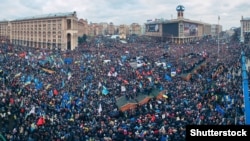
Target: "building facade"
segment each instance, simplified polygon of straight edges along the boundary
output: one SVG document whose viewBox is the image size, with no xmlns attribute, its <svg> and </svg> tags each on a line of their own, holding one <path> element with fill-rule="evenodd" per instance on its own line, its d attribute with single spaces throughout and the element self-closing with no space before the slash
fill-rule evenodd
<svg viewBox="0 0 250 141">
<path fill-rule="evenodd" d="M 108 35 L 115 35 L 116 33 L 115 34 L 116 29 L 114 24 L 111 22 L 110 22 L 107 27 L 107 31 Z"/>
<path fill-rule="evenodd" d="M 69 12 L 67 13 L 60 13 L 29 17 L 25 18 L 22 18 L 10 21 L 0 21 L 0 41 L 3 42 L 7 41 L 15 45 L 22 46 L 27 46 L 37 48 L 57 49 L 66 50 L 72 50 L 78 46 L 78 37 L 82 37 L 84 35 L 90 36 L 109 35 L 119 35 L 121 39 L 126 39 L 127 36 L 132 34 L 141 35 L 142 33 L 142 26 L 136 23 L 132 23 L 131 25 L 127 25 L 123 24 L 118 26 L 114 25 L 112 22 L 108 23 L 95 23 L 89 22 L 85 19 L 78 19 L 76 13 L 77 12 Z"/>
<path fill-rule="evenodd" d="M 241 37 L 240 38 L 241 42 L 250 43 L 250 17 L 246 17 L 245 19 L 242 15 L 240 22 L 241 24 Z"/>
<path fill-rule="evenodd" d="M 10 37 L 10 27 L 11 29 L 10 22 L 8 21 L 0 21 L 0 40 L 2 43 L 8 41 L 9 41 Z"/>
<path fill-rule="evenodd" d="M 108 29 L 107 31 L 108 25 L 108 23 L 104 22 L 100 22 L 102 23 L 99 23 L 102 28 L 102 32 L 101 30 L 102 35 L 108 35 Z"/>
<path fill-rule="evenodd" d="M 184 18 L 184 10 L 185 10 L 184 6 L 180 5 L 178 5 L 176 9 L 177 13 L 177 17 L 176 19 L 166 20 L 162 20 L 150 21 L 146 23 L 145 24 L 145 35 L 152 37 L 158 38 L 160 40 L 165 42 L 166 41 L 179 44 L 193 42 L 198 40 L 202 38 L 207 35 L 211 35 L 211 33 L 212 29 L 211 24 L 198 21 L 191 20 Z"/>
<path fill-rule="evenodd" d="M 122 24 L 121 26 L 120 24 L 118 31 L 119 29 L 119 33 L 120 39 L 126 39 L 127 35 L 129 35 L 129 26 L 124 24 Z"/>
<path fill-rule="evenodd" d="M 222 26 L 217 24 L 212 24 L 211 27 L 211 34 L 213 37 L 217 37 L 219 33 L 223 32 L 222 31 Z"/>
<path fill-rule="evenodd" d="M 61 13 L 44 15 L 25 18 L 18 19 L 7 22 L 0 22 L 1 32 L 1 37 L 7 37 L 12 44 L 16 45 L 33 47 L 38 48 L 58 49 L 65 50 L 71 50 L 78 46 L 78 21 L 77 17 L 76 12 L 69 12 L 67 13 Z"/>
<path fill-rule="evenodd" d="M 142 35 L 141 34 L 141 26 L 137 23 L 132 23 L 130 26 L 130 34 Z"/>
<path fill-rule="evenodd" d="M 142 35 L 142 29 L 141 25 L 140 25 L 137 23 L 132 23 L 131 25 L 127 25 L 123 24 L 118 27 L 118 29 L 119 35 L 121 39 L 127 39 L 125 38 L 129 36 L 127 35 L 134 35 L 132 34 L 138 35 Z"/>
<path fill-rule="evenodd" d="M 87 35 L 88 35 L 88 21 L 86 20 L 80 19 L 78 22 L 78 37 L 82 37 L 84 34 Z"/>
</svg>

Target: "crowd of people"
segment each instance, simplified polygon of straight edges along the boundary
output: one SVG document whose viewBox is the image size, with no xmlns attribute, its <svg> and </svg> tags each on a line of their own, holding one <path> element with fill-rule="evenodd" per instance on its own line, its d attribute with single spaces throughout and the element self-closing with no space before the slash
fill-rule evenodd
<svg viewBox="0 0 250 141">
<path fill-rule="evenodd" d="M 227 45 L 221 45 L 220 52 L 216 52 L 218 48 L 211 40 L 202 40 L 195 44 L 171 44 L 166 48 L 160 43 L 148 38 L 137 37 L 132 43 L 122 43 L 116 40 L 106 42 L 105 38 L 88 42 L 71 51 L 40 49 L 1 43 L 0 54 L 0 140 L 19 141 L 101 141 L 180 141 L 185 139 L 186 133 L 185 126 L 189 124 L 210 125 L 221 125 L 244 124 L 244 106 L 243 99 L 240 56 L 242 48 L 238 43 L 231 43 Z M 160 99 L 153 98 L 147 103 L 122 113 L 116 103 L 118 98 L 122 96 L 128 96 L 128 101 L 147 91 L 149 87 L 162 90 L 165 96 Z M 144 57 L 142 67 L 131 67 L 131 61 L 140 56 Z M 188 73 L 193 73 L 191 79 L 187 81 L 182 78 Z M 154 65 L 159 60 L 164 60 L 165 65 Z M 194 69 L 201 64 L 205 66 L 194 73 Z M 178 72 L 175 76 L 170 75 L 173 68 Z M 165 79 L 167 74 L 172 79 Z M 218 68 L 224 69 L 218 72 Z"/>
</svg>

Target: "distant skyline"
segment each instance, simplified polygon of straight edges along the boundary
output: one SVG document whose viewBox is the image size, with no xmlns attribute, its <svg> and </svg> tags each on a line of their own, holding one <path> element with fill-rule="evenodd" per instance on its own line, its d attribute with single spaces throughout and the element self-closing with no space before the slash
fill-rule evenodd
<svg viewBox="0 0 250 141">
<path fill-rule="evenodd" d="M 185 8 L 184 14 L 184 18 L 203 22 L 211 24 L 218 24 L 218 16 L 220 16 L 219 24 L 223 26 L 223 30 L 227 30 L 233 27 L 240 27 L 241 16 L 246 17 L 250 17 L 250 4 L 249 0 L 239 0 L 235 1 L 229 0 L 170 0 L 103 0 L 17 0 L 13 1 L 5 0 L 1 0 L 0 9 L 0 21 L 7 20 L 12 20 L 24 17 L 29 17 L 39 15 L 54 13 L 58 13 L 71 12 L 76 11 L 78 19 L 87 19 L 89 24 L 91 22 L 96 23 L 105 22 L 109 23 L 112 22 L 116 25 L 137 23 L 142 24 L 146 23 L 147 20 L 152 19 L 173 19 L 177 18 L 176 6 L 183 5 Z"/>
</svg>

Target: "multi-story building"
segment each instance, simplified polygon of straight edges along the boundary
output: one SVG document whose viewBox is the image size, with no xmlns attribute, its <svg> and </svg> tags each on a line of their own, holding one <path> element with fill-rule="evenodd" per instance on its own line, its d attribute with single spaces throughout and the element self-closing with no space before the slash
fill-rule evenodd
<svg viewBox="0 0 250 141">
<path fill-rule="evenodd" d="M 78 37 L 80 37 L 84 35 L 84 34 L 87 35 L 88 35 L 88 21 L 86 20 L 80 19 L 78 22 Z"/>
<path fill-rule="evenodd" d="M 218 36 L 220 32 L 221 34 L 222 31 L 222 26 L 218 24 L 211 24 L 211 35 L 214 37 Z"/>
<path fill-rule="evenodd" d="M 103 34 L 103 26 L 101 24 L 95 23 L 90 23 L 89 26 L 89 34 L 87 35 L 92 36 L 104 35 Z"/>
<path fill-rule="evenodd" d="M 114 35 L 115 33 L 115 25 L 111 22 L 110 22 L 107 27 L 108 36 L 109 35 Z"/>
<path fill-rule="evenodd" d="M 130 34 L 142 35 L 141 34 L 141 26 L 137 23 L 132 23 L 130 26 Z"/>
<path fill-rule="evenodd" d="M 146 29 L 145 30 L 145 35 L 148 36 L 156 38 L 163 41 L 169 41 L 169 42 L 181 44 L 182 43 L 187 43 L 192 42 L 198 40 L 202 38 L 206 35 L 211 35 L 211 33 L 213 29 L 210 24 L 199 21 L 190 20 L 185 18 L 184 17 L 184 10 L 185 10 L 184 6 L 180 5 L 178 5 L 176 9 L 177 13 L 177 17 L 176 19 L 166 20 L 160 20 L 150 21 L 146 23 L 145 24 Z M 217 29 L 221 29 L 222 28 L 217 28 Z M 222 26 L 216 25 L 220 27 Z M 216 30 L 217 32 L 218 34 L 218 30 Z"/>
<path fill-rule="evenodd" d="M 211 35 L 211 29 L 212 31 L 211 26 L 210 24 L 209 24 L 204 23 L 203 27 L 204 35 Z"/>
<path fill-rule="evenodd" d="M 10 31 L 11 26 L 9 21 L 0 21 L 0 41 L 3 42 L 9 41 L 10 37 L 10 33 L 11 29 Z"/>
<path fill-rule="evenodd" d="M 240 38 L 241 42 L 243 42 L 250 43 L 250 17 L 243 18 L 243 16 L 242 16 L 240 21 L 241 25 L 241 38 L 240 36 L 241 40 Z"/>
<path fill-rule="evenodd" d="M 145 24 L 143 25 L 141 25 L 141 31 L 142 35 L 145 35 L 146 28 Z"/>
<path fill-rule="evenodd" d="M 129 26 L 124 24 L 123 24 L 118 27 L 119 33 L 120 38 L 122 39 L 126 39 L 127 35 L 129 35 Z"/>
<path fill-rule="evenodd" d="M 100 24 L 101 27 L 102 25 L 102 32 L 101 30 L 102 34 L 103 35 L 108 35 L 108 29 L 107 31 L 108 25 L 108 23 L 104 22 L 98 24 Z"/>
<path fill-rule="evenodd" d="M 78 44 L 78 21 L 77 17 L 76 12 L 69 12 L 67 13 L 60 13 L 44 15 L 18 19 L 10 21 L 0 22 L 1 32 L 1 37 L 7 37 L 12 44 L 17 45 L 33 47 L 38 48 L 50 48 L 48 49 L 56 48 L 64 50 L 71 50 L 75 48 Z"/>
</svg>

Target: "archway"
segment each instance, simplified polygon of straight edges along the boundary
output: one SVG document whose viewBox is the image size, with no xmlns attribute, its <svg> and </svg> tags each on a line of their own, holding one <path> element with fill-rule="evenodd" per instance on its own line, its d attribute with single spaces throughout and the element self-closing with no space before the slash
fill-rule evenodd
<svg viewBox="0 0 250 141">
<path fill-rule="evenodd" d="M 67 35 L 67 50 L 71 50 L 71 34 L 69 32 Z"/>
</svg>

